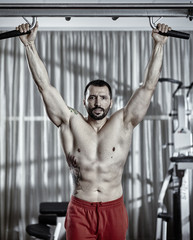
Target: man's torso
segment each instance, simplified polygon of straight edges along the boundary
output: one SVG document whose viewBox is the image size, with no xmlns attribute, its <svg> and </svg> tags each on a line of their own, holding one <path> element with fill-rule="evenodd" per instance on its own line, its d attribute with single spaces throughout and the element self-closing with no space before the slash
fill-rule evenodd
<svg viewBox="0 0 193 240">
<path fill-rule="evenodd" d="M 101 201 L 103 202 L 115 200 L 122 195 L 122 188 L 121 181 L 124 165 L 127 158 L 130 147 L 132 133 L 133 129 L 132 126 L 124 126 L 123 115 L 123 110 L 120 110 L 111 116 L 102 128 L 97 133 L 86 120 L 79 114 L 75 116 L 70 121 L 70 125 L 61 125 L 61 135 L 62 143 L 67 160 L 69 166 L 74 180 L 74 187 L 75 187 L 73 195 L 81 199 L 91 202 L 97 202 Z"/>
</svg>

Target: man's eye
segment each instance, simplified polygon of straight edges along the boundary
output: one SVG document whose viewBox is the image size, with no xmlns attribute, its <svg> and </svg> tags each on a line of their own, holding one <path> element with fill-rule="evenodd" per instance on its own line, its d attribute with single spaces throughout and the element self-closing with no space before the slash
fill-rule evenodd
<svg viewBox="0 0 193 240">
<path fill-rule="evenodd" d="M 93 96 L 90 96 L 89 99 L 92 100 L 96 97 Z"/>
</svg>

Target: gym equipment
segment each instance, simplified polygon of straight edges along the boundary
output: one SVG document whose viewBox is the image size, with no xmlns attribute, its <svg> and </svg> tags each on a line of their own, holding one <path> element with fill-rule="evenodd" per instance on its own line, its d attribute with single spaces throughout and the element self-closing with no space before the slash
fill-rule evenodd
<svg viewBox="0 0 193 240">
<path fill-rule="evenodd" d="M 157 220 L 156 231 L 156 240 L 167 240 L 167 223 L 172 217 L 173 221 L 173 240 L 190 240 L 190 222 L 189 185 L 189 178 L 190 172 L 193 168 L 193 150 L 192 139 L 193 135 L 191 131 L 189 117 L 191 113 L 190 109 L 190 105 L 189 94 L 193 86 L 193 82 L 188 86 L 183 86 L 182 82 L 172 79 L 165 78 L 161 78 L 158 82 L 168 82 L 178 84 L 178 86 L 173 94 L 172 101 L 172 105 L 173 109 L 170 115 L 172 117 L 173 131 L 172 135 L 173 137 L 173 141 L 172 145 L 173 149 L 173 155 L 170 159 L 170 164 L 166 175 L 162 185 L 160 193 L 158 199 Z M 169 214 L 166 205 L 164 204 L 164 200 L 168 188 L 172 190 L 173 200 L 173 214 Z M 185 92 L 186 90 L 188 90 L 186 95 Z M 178 93 L 181 91 L 181 94 Z"/>
<path fill-rule="evenodd" d="M 61 4 L 57 3 L 43 4 L 15 4 L 0 4 L 0 16 L 5 17 L 14 16 L 14 17 L 23 15 L 27 16 L 42 17 L 65 17 L 66 21 L 68 21 L 73 17 L 111 17 L 114 21 L 121 17 L 149 17 L 151 27 L 155 29 L 155 24 L 153 21 L 153 17 L 157 16 L 182 17 L 188 18 L 191 22 L 193 18 L 193 4 L 166 4 L 145 4 L 114 3 L 110 3 L 106 4 L 104 3 L 90 4 L 86 3 L 80 4 Z M 189 34 L 187 33 L 172 30 L 167 33 L 159 33 L 159 34 L 167 36 L 175 37 L 185 39 L 189 39 Z M 4 38 L 14 37 L 22 35 L 19 31 L 14 30 L 6 33 L 0 34 L 0 39 L 6 39 Z"/>
<path fill-rule="evenodd" d="M 40 209 L 39 222 L 36 224 L 31 224 L 26 227 L 26 232 L 31 236 L 35 237 L 39 239 L 50 240 L 64 240 L 65 238 L 65 230 L 64 226 L 65 218 L 67 212 L 68 202 L 43 202 L 41 203 L 40 204 Z"/>
<path fill-rule="evenodd" d="M 172 37 L 184 39 L 188 40 L 190 38 L 190 34 L 183 32 L 181 32 L 172 30 L 170 31 L 169 31 L 166 33 L 159 32 L 160 35 Z M 163 18 L 161 17 L 155 22 L 153 21 L 153 17 L 149 17 L 149 21 L 150 25 L 152 28 L 152 29 L 156 29 L 156 23 L 161 19 Z"/>
<path fill-rule="evenodd" d="M 181 32 L 172 30 L 165 33 L 159 32 L 160 35 L 168 36 L 178 38 L 184 39 L 188 40 L 190 38 L 190 34 L 183 32 Z M 0 40 L 8 38 L 15 37 L 27 34 L 30 34 L 31 31 L 25 32 L 26 33 L 21 33 L 21 32 L 17 30 L 12 30 L 14 31 L 5 32 L 0 34 Z M 161 17 L 155 22 L 153 22 L 153 17 L 149 17 L 149 22 L 152 29 L 155 29 L 156 27 L 156 23 L 163 17 Z M 26 22 L 30 24 L 30 30 L 34 28 L 36 24 L 37 20 L 37 18 L 35 17 L 33 17 L 33 21 L 31 25 L 25 17 L 23 17 Z M 66 21 L 68 21 L 72 18 L 70 17 L 65 17 Z M 114 21 L 118 19 L 118 17 L 112 17 L 112 18 Z"/>
<path fill-rule="evenodd" d="M 147 3 L 140 2 L 140 3 L 135 2 L 131 3 L 122 3 L 122 1 L 117 1 L 113 3 L 109 1 L 106 3 L 102 3 L 99 1 L 96 3 L 88 3 L 91 1 L 84 1 L 87 3 L 71 3 L 71 1 L 67 1 L 67 3 L 59 3 L 52 1 L 52 3 L 29 3 L 25 4 L 19 3 L 0 3 L 0 16 L 6 17 L 13 16 L 26 16 L 49 17 L 57 17 L 55 16 L 64 17 L 68 16 L 73 17 L 147 17 L 151 16 L 155 17 L 159 16 L 168 17 L 182 17 L 191 19 L 192 17 L 193 3 L 185 3 L 185 1 L 181 1 L 181 3 L 163 3 L 150 3 L 150 1 Z"/>
<path fill-rule="evenodd" d="M 20 31 L 16 30 L 14 30 L 6 32 L 0 34 L 0 40 L 9 38 L 13 37 L 22 36 L 20 35 L 30 34 L 32 29 L 35 27 L 37 20 L 36 16 L 35 18 L 34 16 L 31 25 L 30 23 L 24 16 L 23 18 L 30 26 L 30 30 L 27 32 L 25 32 L 21 33 Z"/>
</svg>

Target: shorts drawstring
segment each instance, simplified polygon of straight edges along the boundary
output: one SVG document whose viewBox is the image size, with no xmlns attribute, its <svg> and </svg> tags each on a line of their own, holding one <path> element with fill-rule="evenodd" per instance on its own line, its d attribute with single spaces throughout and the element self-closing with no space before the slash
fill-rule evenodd
<svg viewBox="0 0 193 240">
<path fill-rule="evenodd" d="M 96 234 L 98 234 L 99 228 L 99 209 L 102 205 L 102 202 L 99 202 L 95 203 L 96 205 L 97 220 L 97 225 Z"/>
</svg>

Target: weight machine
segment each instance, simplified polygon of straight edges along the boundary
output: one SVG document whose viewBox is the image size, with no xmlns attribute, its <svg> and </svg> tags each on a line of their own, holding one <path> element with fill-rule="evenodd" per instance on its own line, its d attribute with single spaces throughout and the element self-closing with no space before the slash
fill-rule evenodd
<svg viewBox="0 0 193 240">
<path fill-rule="evenodd" d="M 35 238 L 47 240 L 62 240 L 66 239 L 65 236 L 65 231 L 64 226 L 66 214 L 67 212 L 68 202 L 41 202 L 39 210 L 40 214 L 38 218 L 38 223 L 34 224 L 27 225 L 26 230 L 27 233 L 31 236 Z"/>
<path fill-rule="evenodd" d="M 157 220 L 156 231 L 156 240 L 167 240 L 167 224 L 172 217 L 173 235 L 173 240 L 190 240 L 190 197 L 189 180 L 191 173 L 190 171 L 193 169 L 193 151 L 192 138 L 193 136 L 190 123 L 191 111 L 190 92 L 193 86 L 193 82 L 188 86 L 183 86 L 182 82 L 172 79 L 165 78 L 161 78 L 158 82 L 169 82 L 174 84 L 178 84 L 178 86 L 174 92 L 172 98 L 172 112 L 169 114 L 172 119 L 172 133 L 173 143 L 168 144 L 173 146 L 172 150 L 173 154 L 170 158 L 170 164 L 166 175 L 162 185 L 160 193 L 158 199 Z M 167 208 L 164 202 L 165 197 L 168 189 L 171 189 L 173 197 L 173 214 L 168 213 Z"/>
</svg>

